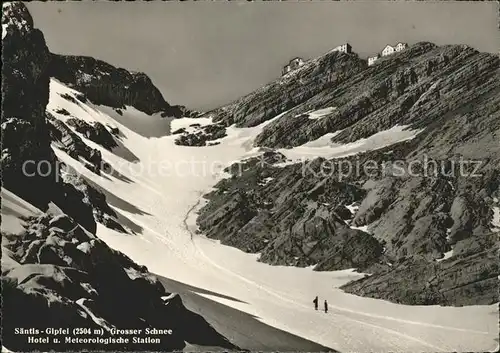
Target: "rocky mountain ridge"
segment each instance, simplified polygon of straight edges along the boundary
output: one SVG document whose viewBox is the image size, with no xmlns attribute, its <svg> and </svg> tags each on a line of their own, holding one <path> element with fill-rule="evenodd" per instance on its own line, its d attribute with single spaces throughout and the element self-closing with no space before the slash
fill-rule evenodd
<svg viewBox="0 0 500 353">
<path fill-rule="evenodd" d="M 240 126 L 254 126 L 273 119 L 256 138 L 255 145 L 267 150 L 260 159 L 247 161 L 229 168 L 233 175 L 216 185 L 216 189 L 205 197 L 210 201 L 200 212 L 198 222 L 201 232 L 248 252 L 261 254 L 260 261 L 276 265 L 315 266 L 315 270 L 335 270 L 355 267 L 370 274 L 364 279 L 345 285 L 343 289 L 353 293 L 409 304 L 468 305 L 497 303 L 499 267 L 495 260 L 499 231 L 494 224 L 500 190 L 500 59 L 497 55 L 482 53 L 463 45 L 438 46 L 423 42 L 378 61 L 368 68 L 355 55 L 332 53 L 311 61 L 302 68 L 226 106 L 207 114 L 215 121 Z M 321 143 L 322 148 L 337 148 L 354 143 L 364 144 L 370 136 L 398 126 L 414 131 L 413 138 L 371 151 L 369 147 L 351 156 L 328 160 L 323 158 L 290 165 L 268 162 L 265 156 L 278 148 L 306 147 L 305 143 L 320 143 L 319 137 L 331 134 L 330 141 Z M 356 173 L 348 167 L 370 164 L 377 171 Z M 310 156 L 314 154 L 314 147 L 309 147 Z M 342 80 L 328 80 L 339 76 Z"/>
<path fill-rule="evenodd" d="M 132 72 L 122 68 L 117 68 L 101 60 L 86 56 L 82 56 L 51 54 L 48 69 L 48 74 L 74 89 L 85 94 L 86 98 L 96 104 L 100 104 L 120 109 L 125 108 L 126 104 L 148 114 L 161 113 L 163 117 L 170 116 L 177 118 L 184 116 L 196 116 L 198 112 L 190 111 L 185 107 L 178 105 L 171 105 L 165 101 L 161 93 L 154 85 L 149 77 L 141 72 Z"/>
<path fill-rule="evenodd" d="M 367 64 L 354 53 L 343 53 L 335 51 L 331 51 L 320 57 L 306 62 L 304 65 L 290 73 L 227 105 L 207 113 L 207 116 L 212 117 L 215 122 L 223 121 L 226 125 L 236 124 L 237 127 L 249 127 L 258 125 L 306 101 L 320 92 L 340 84 L 353 75 L 364 70 Z"/>
<path fill-rule="evenodd" d="M 276 148 L 297 146 L 316 139 L 326 134 L 341 131 L 331 142 L 346 143 L 355 141 L 398 124 L 419 129 L 441 118 L 444 123 L 449 115 L 459 115 L 469 103 L 481 107 L 481 100 L 493 98 L 497 89 L 499 57 L 493 54 L 481 53 L 467 46 L 461 45 L 437 46 L 431 43 L 420 42 L 403 51 L 381 59 L 374 65 L 369 67 L 354 54 L 331 52 L 319 58 L 309 61 L 301 68 L 228 105 L 206 114 L 214 120 L 245 127 L 253 126 L 281 115 L 265 128 L 255 141 L 255 145 Z M 311 119 L 308 113 L 332 107 L 331 112 L 318 119 Z"/>
<path fill-rule="evenodd" d="M 201 115 L 203 117 L 211 118 L 214 122 L 213 128 L 217 128 L 218 133 L 213 136 L 199 132 L 183 132 L 176 142 L 180 145 L 193 146 L 207 146 L 212 143 L 208 142 L 215 140 L 224 134 L 224 127 L 234 124 L 238 127 L 252 127 L 271 119 L 307 101 L 312 97 L 322 91 L 330 89 L 343 82 L 351 76 L 361 71 L 368 65 L 354 53 L 343 53 L 333 50 L 317 58 L 306 62 L 300 67 L 286 75 L 242 97 L 227 105 Z"/>
<path fill-rule="evenodd" d="M 66 136 L 72 140 L 68 152 L 75 157 L 82 156 L 94 165 L 100 167 L 102 160 L 99 151 L 90 148 L 63 123 L 55 120 L 46 111 L 49 95 L 49 76 L 45 68 L 50 61 L 50 55 L 42 33 L 34 27 L 32 18 L 24 4 L 17 2 L 3 4 L 3 15 L 4 35 L 2 40 L 3 48 L 2 93 L 2 176 L 3 186 L 42 210 L 46 210 L 51 201 L 79 222 L 88 230 L 95 231 L 94 211 L 90 205 L 84 206 L 86 196 L 76 189 L 80 186 L 66 182 L 61 178 L 60 165 L 51 147 L 51 142 Z M 100 193 L 96 189 L 94 194 Z M 37 167 L 42 172 L 37 172 Z"/>
<path fill-rule="evenodd" d="M 45 109 L 49 98 L 48 83 L 49 77 L 45 68 L 50 60 L 50 55 L 42 33 L 33 27 L 33 20 L 23 3 L 3 3 L 2 28 L 3 63 L 2 70 L 2 155 L 1 164 L 3 185 L 22 197 L 31 195 L 32 200 L 35 205 L 40 206 L 44 204 L 50 196 L 50 191 L 55 188 L 55 156 L 50 147 L 50 141 L 45 116 Z M 34 163 L 47 163 L 48 177 L 36 176 L 28 180 L 22 170 L 23 162 L 31 159 Z"/>
</svg>

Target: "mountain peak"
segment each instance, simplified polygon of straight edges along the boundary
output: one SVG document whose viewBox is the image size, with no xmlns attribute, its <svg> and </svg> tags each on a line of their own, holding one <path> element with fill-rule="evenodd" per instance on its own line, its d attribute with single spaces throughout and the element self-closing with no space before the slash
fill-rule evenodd
<svg viewBox="0 0 500 353">
<path fill-rule="evenodd" d="M 147 74 L 143 72 L 133 71 L 116 67 L 104 61 L 88 56 L 51 54 L 51 62 L 49 68 L 49 74 L 65 84 L 83 93 L 92 103 L 106 105 L 118 109 L 131 106 L 149 115 L 159 113 L 163 116 L 171 116 L 177 118 L 193 113 L 184 107 L 169 104 Z"/>
<path fill-rule="evenodd" d="M 33 29 L 33 21 L 32 17 L 24 3 L 18 1 L 13 2 L 7 2 L 2 4 L 2 40 L 9 33 L 16 31 L 25 34 Z"/>
</svg>

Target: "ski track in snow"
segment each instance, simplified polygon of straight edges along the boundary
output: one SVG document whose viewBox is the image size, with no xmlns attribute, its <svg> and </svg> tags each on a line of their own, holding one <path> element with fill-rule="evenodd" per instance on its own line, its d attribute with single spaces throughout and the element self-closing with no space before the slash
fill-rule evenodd
<svg viewBox="0 0 500 353">
<path fill-rule="evenodd" d="M 205 194 L 225 175 L 220 167 L 217 171 L 201 176 L 173 174 L 168 176 L 129 173 L 125 170 L 135 163 L 128 162 L 81 136 L 90 147 L 99 149 L 104 159 L 132 182 L 95 175 L 65 153 L 54 147 L 57 157 L 110 193 L 121 199 L 125 205 L 109 203 L 112 207 L 143 229 L 137 235 L 123 235 L 98 224 L 97 235 L 112 247 L 126 254 L 138 263 L 146 265 L 151 272 L 191 285 L 237 298 L 243 302 L 230 301 L 216 297 L 209 298 L 253 315 L 267 324 L 342 352 L 433 351 L 492 351 L 498 344 L 493 340 L 498 337 L 497 305 L 454 308 L 399 305 L 380 300 L 357 297 L 343 292 L 336 288 L 346 282 L 364 276 L 351 271 L 315 272 L 309 269 L 267 265 L 256 261 L 258 255 L 246 253 L 195 233 L 190 227 Z M 221 161 L 223 166 L 258 153 L 250 143 L 268 122 L 252 128 L 228 128 L 228 136 L 219 140 L 222 144 L 208 147 L 188 147 L 174 145 L 175 136 L 151 137 L 141 136 L 120 123 L 120 119 L 148 121 L 152 118 L 130 108 L 123 110 L 123 117 L 115 116 L 112 109 L 83 103 L 75 104 L 61 99 L 59 92 L 73 94 L 72 90 L 52 79 L 49 108 L 53 111 L 62 107 L 78 118 L 118 127 L 123 136 L 120 141 L 144 163 L 149 159 L 156 160 L 184 161 L 193 159 L 197 161 Z M 369 148 L 378 148 L 403 139 L 413 138 L 414 134 L 397 127 L 392 140 L 391 131 L 348 145 L 343 152 L 341 145 L 327 146 L 321 141 L 294 149 L 290 157 L 309 157 L 319 152 L 332 156 L 344 155 Z M 331 311 L 327 314 L 313 311 L 311 302 L 315 295 L 328 300 Z M 194 124 L 193 119 L 178 119 L 171 122 L 171 131 Z M 66 117 L 53 114 L 63 121 Z"/>
<path fill-rule="evenodd" d="M 190 238 L 193 244 L 196 248 L 196 252 L 200 255 L 211 265 L 219 270 L 244 282 L 262 290 L 278 299 L 303 308 L 309 311 L 311 308 L 290 298 L 284 294 L 263 286 L 256 282 L 248 279 L 219 265 L 208 256 L 205 253 L 195 240 L 197 236 L 188 227 L 187 220 L 200 204 L 201 200 L 200 198 L 189 210 L 184 218 L 183 223 L 186 231 L 190 234 Z M 330 309 L 335 309 L 342 312 L 350 313 L 377 319 L 389 320 L 408 324 L 417 325 L 448 330 L 455 331 L 475 333 L 488 335 L 488 332 L 451 327 L 395 318 L 387 316 L 376 315 L 344 308 L 330 304 Z M 331 313 L 334 316 L 340 316 L 344 319 L 350 321 L 395 335 L 417 342 L 434 350 L 439 351 L 448 351 L 448 348 L 438 346 L 406 334 L 381 326 L 359 320 L 349 317 L 345 314 Z M 171 236 L 164 237 L 160 233 L 149 227 L 135 218 L 131 218 L 149 231 L 161 242 L 171 248 L 176 243 L 170 240 Z M 217 300 L 217 298 L 212 298 L 212 300 Z M 159 192 L 157 194 L 162 195 Z"/>
<path fill-rule="evenodd" d="M 200 199 L 196 204 L 191 207 L 184 221 L 185 230 L 190 233 L 193 243 L 197 248 L 201 255 L 215 267 L 227 273 L 268 292 L 273 295 L 297 305 L 301 306 L 307 309 L 311 307 L 299 303 L 287 297 L 283 294 L 280 294 L 268 288 L 264 287 L 253 281 L 249 281 L 248 279 L 220 266 L 210 258 L 205 255 L 201 247 L 198 246 L 194 240 L 196 236 L 189 228 L 187 224 L 187 220 L 190 216 L 190 213 L 195 211 L 201 201 Z M 363 312 L 351 310 L 329 304 L 329 308 L 334 308 L 338 310 L 370 317 L 395 321 L 405 323 L 443 329 L 477 333 L 482 334 L 488 334 L 488 332 L 464 329 L 453 327 L 432 324 L 400 319 L 387 316 L 375 315 Z M 397 331 L 393 333 L 399 334 Z M 383 327 L 377 327 L 383 329 Z"/>
<path fill-rule="evenodd" d="M 200 254 L 211 264 L 215 267 L 222 271 L 239 279 L 240 280 L 253 285 L 257 288 L 261 289 L 275 297 L 280 300 L 283 300 L 297 306 L 300 306 L 308 310 L 312 309 L 287 297 L 277 293 L 261 285 L 227 269 L 219 265 L 207 256 L 205 254 L 201 248 L 197 247 Z M 446 349 L 431 344 L 421 340 L 405 334 L 386 328 L 375 325 L 365 322 L 357 320 L 344 316 L 344 318 L 357 323 L 368 326 L 385 331 L 389 333 L 395 334 L 411 340 L 414 340 L 424 345 L 440 351 L 446 351 Z M 343 311 L 343 309 L 338 307 L 330 304 L 328 307 Z M 364 315 L 371 316 L 366 314 L 362 313 Z M 197 246 L 194 241 L 192 242 Z M 333 315 L 339 315 L 338 313 Z"/>
</svg>

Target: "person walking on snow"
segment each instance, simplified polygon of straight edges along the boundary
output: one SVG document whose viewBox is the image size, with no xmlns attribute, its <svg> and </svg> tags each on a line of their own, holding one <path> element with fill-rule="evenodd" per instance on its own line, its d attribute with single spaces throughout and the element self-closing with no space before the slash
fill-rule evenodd
<svg viewBox="0 0 500 353">
<path fill-rule="evenodd" d="M 328 304 L 326 300 L 324 302 L 324 310 L 326 314 L 328 311 Z"/>
<path fill-rule="evenodd" d="M 318 310 L 318 297 L 317 295 L 313 301 L 315 309 L 316 310 Z"/>
</svg>

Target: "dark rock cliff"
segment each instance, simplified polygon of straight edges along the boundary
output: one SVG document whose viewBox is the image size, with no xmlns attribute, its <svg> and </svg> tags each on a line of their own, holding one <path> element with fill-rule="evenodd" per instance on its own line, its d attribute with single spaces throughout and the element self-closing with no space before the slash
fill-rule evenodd
<svg viewBox="0 0 500 353">
<path fill-rule="evenodd" d="M 457 255 L 448 260 L 436 263 L 413 257 L 396 264 L 372 276 L 348 283 L 341 288 L 351 293 L 379 299 L 384 299 L 407 305 L 471 305 L 490 304 L 498 302 L 498 260 L 497 247 L 495 243 L 498 233 L 485 237 L 481 246 L 482 250 L 466 255 Z"/>
<path fill-rule="evenodd" d="M 189 132 L 185 127 L 173 132 L 173 134 L 177 134 L 181 135 L 175 140 L 176 145 L 193 146 L 205 146 L 210 145 L 217 144 L 217 142 L 211 142 L 224 137 L 227 136 L 226 129 L 225 125 L 221 123 L 218 123 L 205 126 L 200 126 L 197 124 L 191 124 L 189 127 Z"/>
<path fill-rule="evenodd" d="M 333 51 L 313 60 L 306 62 L 303 66 L 289 74 L 229 104 L 206 114 L 212 116 L 216 122 L 223 121 L 226 125 L 235 124 L 240 127 L 246 127 L 255 126 L 276 116 L 306 101 L 323 90 L 336 87 L 366 67 L 366 63 L 355 54 L 347 54 Z"/>
<path fill-rule="evenodd" d="M 2 24 L 6 26 L 2 40 L 3 48 L 2 86 L 2 158 L 1 162 L 3 186 L 44 211 L 50 201 L 63 208 L 70 215 L 91 231 L 95 229 L 96 225 L 92 215 L 92 208 L 77 206 L 84 201 L 73 199 L 72 203 L 67 203 L 67 191 L 72 187 L 63 182 L 60 176 L 60 166 L 50 145 L 53 125 L 49 124 L 46 113 L 46 107 L 49 97 L 49 82 L 50 78 L 47 68 L 50 63 L 50 55 L 42 33 L 34 27 L 32 18 L 24 4 L 20 2 L 3 3 Z M 88 154 L 88 158 L 94 161 L 96 154 L 90 149 L 81 146 Z"/>
<path fill-rule="evenodd" d="M 151 351 L 167 351 L 180 350 L 185 347 L 185 342 L 233 349 L 237 348 L 219 334 L 201 317 L 185 308 L 179 296 L 165 292 L 163 285 L 142 266 L 138 265 L 122 253 L 112 250 L 102 241 L 80 227 L 66 215 L 55 216 L 43 215 L 28 220 L 25 233 L 17 235 L 5 235 L 2 240 L 2 344 L 13 351 L 48 350 Z M 70 333 L 65 337 L 96 338 L 95 334 L 83 330 L 79 336 L 72 333 L 73 328 L 88 329 L 102 329 L 101 342 L 69 343 L 64 340 L 35 345 L 27 342 L 26 335 L 15 334 L 13 329 L 26 328 L 45 330 L 50 327 L 71 329 Z M 104 340 L 118 337 L 110 333 L 111 328 L 122 329 L 141 329 L 143 333 L 134 335 L 118 335 L 130 339 L 128 343 Z M 161 343 L 133 342 L 132 336 L 146 338 L 159 338 Z M 170 334 L 145 334 L 145 328 L 172 330 Z"/>
<path fill-rule="evenodd" d="M 276 265 L 316 266 L 316 270 L 338 270 L 348 268 L 367 268 L 379 259 L 383 251 L 381 244 L 364 231 L 350 228 L 344 219 L 346 215 L 338 210 L 337 205 L 350 205 L 362 199 L 365 193 L 360 187 L 343 182 L 337 182 L 333 179 L 323 180 L 311 174 L 303 177 L 300 166 L 294 165 L 283 168 L 273 166 L 274 162 L 281 161 L 279 154 L 267 153 L 263 160 L 252 159 L 233 169 L 233 178 L 223 180 L 216 185 L 216 190 L 207 196 L 210 201 L 201 211 L 198 221 L 201 230 L 211 237 L 219 239 L 225 244 L 235 246 L 248 252 L 261 252 L 260 261 Z"/>
<path fill-rule="evenodd" d="M 415 129 L 427 127 L 432 124 L 436 125 L 468 111 L 473 112 L 475 106 L 480 107 L 484 101 L 498 94 L 498 56 L 480 52 L 464 46 L 444 46 L 438 47 L 430 43 L 420 43 L 404 51 L 383 59 L 367 69 L 352 75 L 336 86 L 325 89 L 302 104 L 297 106 L 272 123 L 268 125 L 255 141 L 256 145 L 271 147 L 286 147 L 297 146 L 320 137 L 327 133 L 343 130 L 331 141 L 342 143 L 352 142 L 397 125 L 407 125 Z M 320 119 L 308 119 L 308 112 L 333 106 L 333 111 Z"/>
<path fill-rule="evenodd" d="M 316 139 L 328 133 L 342 131 L 332 138 L 332 142 L 345 143 L 352 142 L 397 125 L 404 125 L 414 129 L 432 127 L 426 131 L 436 137 L 436 131 L 443 135 L 440 140 L 455 138 L 459 142 L 463 136 L 489 138 L 499 122 L 491 120 L 492 128 L 484 130 L 488 124 L 475 126 L 475 116 L 480 115 L 484 120 L 495 110 L 499 93 L 499 55 L 483 53 L 463 45 L 437 46 L 431 43 L 420 42 L 403 51 L 381 59 L 374 65 L 369 67 L 354 54 L 331 52 L 308 62 L 301 68 L 227 105 L 206 114 L 213 117 L 214 121 L 223 121 L 226 125 L 235 124 L 243 127 L 254 126 L 282 114 L 268 125 L 256 139 L 255 145 L 276 148 L 297 146 Z M 327 108 L 332 109 L 320 119 L 310 119 L 309 112 Z M 498 153 L 498 145 L 490 141 L 484 141 L 487 145 L 484 152 L 491 146 Z M 456 130 L 463 124 L 469 131 Z M 435 145 L 434 152 L 441 148 Z M 457 119 L 462 120 L 455 125 Z"/>
<path fill-rule="evenodd" d="M 45 116 L 45 108 L 48 102 L 49 94 L 49 77 L 46 69 L 50 61 L 50 55 L 42 33 L 33 27 L 33 20 L 25 6 L 21 3 L 5 3 L 3 7 L 2 24 L 4 28 L 2 40 L 3 61 L 2 74 L 2 150 L 1 165 L 3 186 L 23 197 L 28 198 L 39 207 L 43 207 L 52 196 L 52 191 L 55 187 L 57 170 L 55 157 L 50 147 L 50 143 Z M 37 173 L 36 166 L 40 166 L 43 173 Z"/>
<path fill-rule="evenodd" d="M 285 148 L 297 146 L 334 132 L 331 142 L 341 144 L 355 142 L 396 126 L 406 126 L 417 133 L 413 139 L 354 156 L 328 160 L 318 159 L 300 164 L 280 166 L 267 162 L 266 157 L 232 166 L 232 178 L 221 181 L 207 197 L 210 202 L 201 210 L 198 222 L 201 230 L 209 236 L 249 252 L 261 253 L 260 260 L 271 264 L 305 266 L 316 265 L 315 270 L 329 270 L 355 267 L 373 275 L 342 287 L 348 292 L 410 304 L 436 304 L 451 305 L 490 304 L 497 301 L 499 267 L 494 255 L 498 245 L 499 227 L 492 224 L 494 212 L 500 203 L 500 57 L 460 45 L 437 46 L 431 43 L 419 43 L 403 51 L 380 60 L 374 65 L 366 68 L 355 55 L 332 53 L 311 61 L 289 77 L 284 77 L 233 103 L 210 113 L 216 121 L 243 126 L 253 126 L 280 115 L 264 127 L 254 144 L 271 148 Z M 310 113 L 320 109 L 326 111 L 321 118 L 311 118 Z M 366 172 L 363 168 L 368 162 L 376 171 Z M 341 77 L 333 83 L 328 77 Z"/>
<path fill-rule="evenodd" d="M 139 72 L 131 72 L 121 68 L 117 68 L 103 61 L 91 57 L 51 54 L 48 70 L 50 76 L 55 78 L 67 85 L 85 94 L 87 99 L 96 104 L 101 104 L 116 108 L 124 108 L 127 104 L 147 114 L 160 113 L 164 116 L 180 117 L 194 114 L 183 106 L 176 105 L 172 106 L 165 101 L 161 93 L 146 74 Z"/>
</svg>

